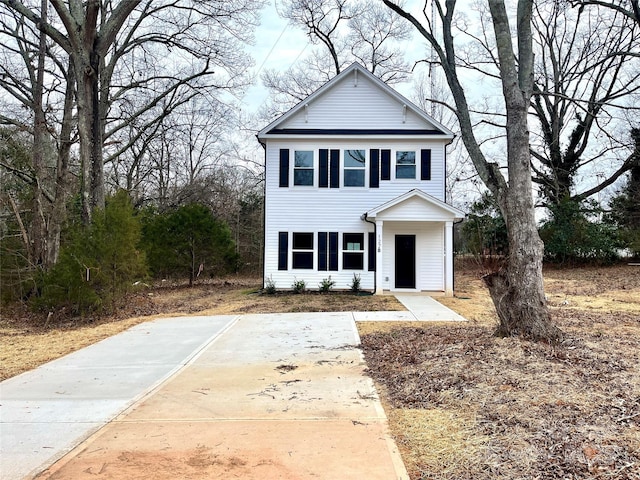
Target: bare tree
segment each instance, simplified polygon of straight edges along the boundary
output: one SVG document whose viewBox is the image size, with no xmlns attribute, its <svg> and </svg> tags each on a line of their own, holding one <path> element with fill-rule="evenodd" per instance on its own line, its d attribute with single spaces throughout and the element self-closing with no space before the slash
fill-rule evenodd
<svg viewBox="0 0 640 480">
<path fill-rule="evenodd" d="M 615 0 L 608 2 L 607 1 L 595 0 L 578 1 L 572 0 L 570 3 L 575 6 L 594 5 L 606 7 L 616 11 L 635 21 L 636 23 L 640 24 L 640 4 L 639 0 Z"/>
<path fill-rule="evenodd" d="M 633 55 L 634 50 L 640 45 L 639 26 L 619 12 L 591 6 L 574 10 L 558 0 L 538 0 L 535 5 L 534 28 L 534 41 L 537 45 L 534 88 L 531 108 L 539 126 L 539 137 L 533 137 L 532 151 L 534 159 L 534 181 L 539 184 L 546 205 L 556 205 L 567 199 L 579 201 L 599 192 L 613 183 L 635 164 L 632 142 L 620 132 L 629 130 L 640 112 L 631 96 L 640 90 L 640 58 Z M 596 162 L 603 176 L 597 184 L 581 189 L 576 180 L 583 170 Z"/>
<path fill-rule="evenodd" d="M 348 0 L 290 0 L 284 4 L 282 16 L 288 19 L 295 25 L 299 25 L 304 27 L 308 36 L 313 43 L 319 43 L 323 44 L 332 61 L 333 67 L 333 75 L 339 74 L 343 66 L 342 53 L 344 46 L 340 32 L 340 28 L 344 22 L 352 18 L 356 14 L 348 7 Z"/>
<path fill-rule="evenodd" d="M 306 97 L 337 74 L 346 66 L 356 61 L 387 83 L 392 84 L 406 80 L 410 69 L 405 59 L 401 42 L 408 39 L 410 31 L 407 23 L 378 3 L 352 0 L 289 0 L 284 2 L 280 14 L 295 26 L 303 28 L 315 48 L 297 64 L 284 73 L 267 69 L 262 76 L 263 83 L 272 92 L 273 100 L 263 115 L 269 118 L 282 113 Z"/>
<path fill-rule="evenodd" d="M 24 16 L 67 52 L 74 65 L 79 130 L 83 211 L 85 222 L 90 220 L 92 207 L 103 207 L 105 194 L 103 149 L 105 145 L 106 126 L 113 101 L 124 91 L 134 88 L 154 92 L 153 98 L 141 111 L 147 111 L 157 104 L 157 99 L 198 78 L 209 76 L 217 78 L 222 89 L 238 83 L 229 79 L 240 78 L 243 65 L 229 65 L 220 60 L 228 60 L 230 52 L 239 52 L 238 43 L 248 39 L 251 31 L 248 27 L 256 22 L 255 15 L 261 0 L 242 0 L 234 2 L 182 0 L 173 1 L 135 0 L 124 0 L 115 4 L 106 0 L 71 1 L 49 0 L 58 17 L 50 22 L 25 3 L 17 0 L 0 0 L 0 3 Z M 156 56 L 151 81 L 147 77 L 127 83 L 117 83 L 125 77 L 114 78 L 122 59 L 138 53 L 143 58 L 152 51 Z M 161 70 L 172 63 L 175 68 L 169 76 Z M 227 73 L 214 75 L 214 67 Z M 164 47 L 162 53 L 151 45 Z M 143 71 L 131 71 L 134 76 Z M 173 52 L 174 60 L 168 60 Z"/>
<path fill-rule="evenodd" d="M 488 160 L 476 136 L 466 91 L 462 83 L 463 78 L 458 72 L 458 60 L 454 38 L 456 0 L 436 1 L 437 18 L 430 18 L 425 1 L 423 22 L 391 0 L 383 0 L 388 7 L 411 22 L 420 34 L 434 48 L 455 102 L 454 108 L 459 121 L 462 139 L 479 176 L 496 199 L 506 222 L 510 252 L 501 270 L 485 278 L 499 317 L 498 335 L 518 335 L 535 340 L 556 341 L 563 335 L 551 320 L 544 295 L 542 271 L 543 246 L 538 234 L 535 217 L 532 186 L 528 110 L 533 92 L 534 61 L 531 18 L 533 10 L 533 0 L 519 0 L 514 25 L 510 19 L 503 1 L 488 0 L 489 10 L 496 50 L 495 63 L 499 66 L 494 78 L 499 78 L 506 115 L 505 133 L 507 178 L 502 174 L 499 164 Z M 442 26 L 441 36 L 436 29 L 438 24 Z"/>
<path fill-rule="evenodd" d="M 32 198 L 28 216 L 30 220 L 27 231 L 29 260 L 36 266 L 47 268 L 57 261 L 60 244 L 60 234 L 65 217 L 64 212 L 68 195 L 68 186 L 70 178 L 69 159 L 71 140 L 74 133 L 73 124 L 74 87 L 69 60 L 54 49 L 47 41 L 46 35 L 37 29 L 16 12 L 7 11 L 0 22 L 0 36 L 4 45 L 0 67 L 0 87 L 5 93 L 0 123 L 13 126 L 31 135 L 31 163 L 21 165 L 1 160 L 0 165 L 11 172 L 15 178 L 26 184 Z M 47 0 L 41 0 L 40 9 L 43 18 L 47 18 Z"/>
</svg>

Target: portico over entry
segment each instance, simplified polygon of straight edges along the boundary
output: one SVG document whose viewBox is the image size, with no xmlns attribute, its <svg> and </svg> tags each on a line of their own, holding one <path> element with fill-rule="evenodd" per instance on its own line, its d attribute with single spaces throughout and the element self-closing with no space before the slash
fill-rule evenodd
<svg viewBox="0 0 640 480">
<path fill-rule="evenodd" d="M 443 293 L 448 296 L 453 296 L 453 224 L 465 218 L 463 212 L 418 189 L 413 189 L 364 213 L 362 219 L 375 225 L 375 246 L 376 250 L 375 291 L 378 294 L 388 291 L 424 292 Z"/>
</svg>

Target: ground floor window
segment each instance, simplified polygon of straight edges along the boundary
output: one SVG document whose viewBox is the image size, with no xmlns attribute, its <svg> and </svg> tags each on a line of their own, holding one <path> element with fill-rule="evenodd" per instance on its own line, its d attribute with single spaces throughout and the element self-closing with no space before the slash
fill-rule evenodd
<svg viewBox="0 0 640 480">
<path fill-rule="evenodd" d="M 343 233 L 343 269 L 348 270 L 362 270 L 364 267 L 364 233 Z"/>
<path fill-rule="evenodd" d="M 299 233 L 293 232 L 292 253 L 292 265 L 294 269 L 313 269 L 314 242 L 314 233 Z"/>
</svg>

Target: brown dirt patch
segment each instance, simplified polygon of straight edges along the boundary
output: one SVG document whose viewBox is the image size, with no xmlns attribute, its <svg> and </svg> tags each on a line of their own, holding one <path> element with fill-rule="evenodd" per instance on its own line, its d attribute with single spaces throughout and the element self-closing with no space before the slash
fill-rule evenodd
<svg viewBox="0 0 640 480">
<path fill-rule="evenodd" d="M 546 285 L 553 316 L 569 338 L 556 347 L 513 339 L 499 339 L 492 335 L 495 323 L 489 298 L 481 287 L 479 270 L 459 273 L 458 298 L 442 300 L 473 321 L 468 324 L 428 324 L 370 331 L 362 335 L 363 346 L 370 373 L 386 394 L 386 407 L 395 436 L 413 480 L 422 479 L 556 478 L 567 479 L 640 479 L 640 269 L 622 266 L 602 269 L 546 270 Z M 478 311 L 478 304 L 486 305 L 488 312 Z"/>
</svg>

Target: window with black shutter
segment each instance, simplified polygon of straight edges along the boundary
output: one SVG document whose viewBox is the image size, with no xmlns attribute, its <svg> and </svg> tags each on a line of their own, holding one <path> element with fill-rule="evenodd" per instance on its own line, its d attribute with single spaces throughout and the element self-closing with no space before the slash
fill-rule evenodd
<svg viewBox="0 0 640 480">
<path fill-rule="evenodd" d="M 313 151 L 300 151 L 296 150 L 294 153 L 294 169 L 293 173 L 294 183 L 295 186 L 313 186 L 314 182 L 314 164 Z"/>
<path fill-rule="evenodd" d="M 343 270 L 362 270 L 364 267 L 364 233 L 343 233 Z"/>
<path fill-rule="evenodd" d="M 396 151 L 396 179 L 416 179 L 416 151 Z"/>
<path fill-rule="evenodd" d="M 365 150 L 344 150 L 344 187 L 365 187 L 365 169 L 366 163 Z"/>
</svg>

